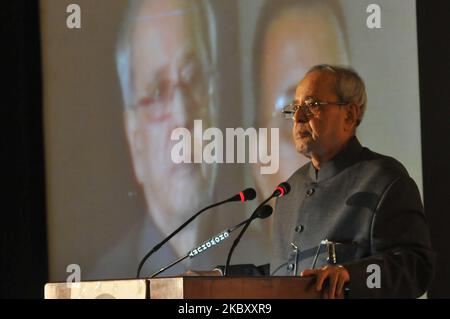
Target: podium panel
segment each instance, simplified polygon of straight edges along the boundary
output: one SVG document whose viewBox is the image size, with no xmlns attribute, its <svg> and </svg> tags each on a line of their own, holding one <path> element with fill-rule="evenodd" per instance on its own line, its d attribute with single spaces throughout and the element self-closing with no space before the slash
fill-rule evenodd
<svg viewBox="0 0 450 319">
<path fill-rule="evenodd" d="M 288 277 L 169 277 L 167 278 L 141 279 L 94 281 L 75 283 L 50 283 L 45 285 L 45 299 L 316 299 L 321 298 L 321 294 L 314 289 L 314 278 Z"/>
<path fill-rule="evenodd" d="M 314 299 L 321 298 L 321 294 L 314 289 L 314 280 L 311 278 L 289 277 L 179 277 L 177 278 L 158 278 L 150 280 L 150 299 Z"/>
<path fill-rule="evenodd" d="M 148 299 L 148 282 L 144 279 L 140 279 L 136 280 L 117 280 L 95 281 L 89 281 L 77 283 L 50 283 L 45 285 L 44 295 L 45 299 Z"/>
</svg>

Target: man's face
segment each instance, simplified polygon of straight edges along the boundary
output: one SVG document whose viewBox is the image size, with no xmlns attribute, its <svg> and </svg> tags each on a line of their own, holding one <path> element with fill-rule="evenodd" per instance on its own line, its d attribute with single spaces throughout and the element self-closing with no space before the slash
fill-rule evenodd
<svg viewBox="0 0 450 319">
<path fill-rule="evenodd" d="M 171 158 L 171 150 L 177 141 L 171 141 L 171 133 L 175 128 L 185 127 L 193 134 L 194 119 L 203 120 L 203 127 L 210 127 L 211 121 L 208 88 L 208 64 L 206 60 L 206 44 L 201 36 L 194 31 L 194 7 L 187 1 L 146 1 L 142 6 L 136 19 L 131 44 L 131 78 L 135 103 L 133 110 L 128 112 L 127 119 L 128 136 L 132 150 L 134 166 L 138 181 L 143 187 L 148 206 L 157 225 L 166 233 L 172 230 L 186 219 L 186 214 L 191 214 L 211 192 L 212 168 L 201 164 L 174 164 Z"/>
<path fill-rule="evenodd" d="M 342 35 L 339 30 L 334 15 L 327 6 L 318 6 L 311 8 L 307 11 L 300 7 L 294 7 L 279 14 L 270 24 L 265 35 L 261 53 L 261 82 L 259 91 L 258 122 L 258 127 L 276 127 L 280 129 L 280 168 L 278 173 L 270 175 L 260 175 L 255 169 L 256 179 L 267 197 L 279 182 L 285 180 L 300 166 L 309 160 L 299 154 L 295 150 L 292 139 L 292 121 L 286 120 L 281 113 L 282 107 L 292 102 L 299 79 L 304 75 L 311 66 L 324 63 L 333 64 L 347 64 L 347 59 L 342 40 Z"/>
<path fill-rule="evenodd" d="M 343 143 L 347 137 L 346 132 L 346 120 L 348 113 L 345 106 L 339 106 L 334 104 L 318 107 L 310 117 L 308 121 L 304 123 L 300 120 L 300 111 L 297 111 L 294 116 L 293 138 L 297 152 L 309 157 L 313 153 L 319 156 L 328 154 L 337 147 Z M 295 102 L 302 105 L 306 99 L 312 99 L 323 102 L 341 102 L 335 92 L 335 77 L 329 72 L 316 71 L 307 74 L 297 87 L 295 97 Z"/>
</svg>

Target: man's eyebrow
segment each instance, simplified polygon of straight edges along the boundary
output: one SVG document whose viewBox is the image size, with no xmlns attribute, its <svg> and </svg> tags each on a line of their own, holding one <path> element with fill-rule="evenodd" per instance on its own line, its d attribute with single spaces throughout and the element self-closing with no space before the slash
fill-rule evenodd
<svg viewBox="0 0 450 319">
<path fill-rule="evenodd" d="M 161 67 L 157 70 L 149 73 L 145 78 L 146 87 L 146 91 L 150 90 L 151 91 L 157 87 L 160 82 L 168 79 L 169 70 L 166 65 Z M 181 66 L 191 65 L 197 69 L 201 67 L 200 61 L 196 57 L 192 52 L 185 55 L 181 60 Z"/>
<path fill-rule="evenodd" d="M 168 68 L 165 66 L 162 67 L 157 70 L 158 71 L 152 72 L 147 76 L 146 79 L 147 86 L 150 85 L 157 86 L 160 80 L 166 78 L 166 76 L 168 73 Z"/>
<path fill-rule="evenodd" d="M 132 17 L 130 20 L 137 21 L 148 21 L 167 17 L 180 16 L 182 16 L 186 14 L 189 14 L 195 10 L 196 10 L 196 7 L 192 6 L 192 7 L 177 9 L 160 13 L 144 15 L 140 15 Z"/>
<path fill-rule="evenodd" d="M 318 99 L 314 96 L 308 95 L 309 96 L 305 96 L 303 99 L 303 100 L 310 99 L 316 100 Z M 301 104 L 301 101 L 299 99 L 295 98 L 293 102 L 297 104 Z"/>
<path fill-rule="evenodd" d="M 181 62 L 184 64 L 192 63 L 196 64 L 200 64 L 200 62 L 197 55 L 192 51 L 190 51 L 182 57 Z"/>
</svg>

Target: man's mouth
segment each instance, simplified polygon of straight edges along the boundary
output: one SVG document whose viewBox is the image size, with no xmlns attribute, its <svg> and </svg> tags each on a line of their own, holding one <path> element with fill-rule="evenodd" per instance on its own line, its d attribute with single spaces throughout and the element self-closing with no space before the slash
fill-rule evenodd
<svg viewBox="0 0 450 319">
<path fill-rule="evenodd" d="M 297 136 L 297 138 L 302 138 L 300 139 L 308 138 L 312 137 L 312 134 L 308 131 L 301 131 L 296 134 Z"/>
<path fill-rule="evenodd" d="M 181 163 L 179 164 L 172 164 L 170 171 L 171 174 L 174 175 L 185 176 L 189 176 L 193 174 L 198 168 L 198 164 L 188 163 Z"/>
</svg>

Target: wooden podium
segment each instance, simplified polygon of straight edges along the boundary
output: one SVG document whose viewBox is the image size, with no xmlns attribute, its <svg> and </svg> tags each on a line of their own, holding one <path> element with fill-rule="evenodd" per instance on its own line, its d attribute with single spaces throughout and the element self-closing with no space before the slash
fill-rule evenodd
<svg viewBox="0 0 450 319">
<path fill-rule="evenodd" d="M 170 277 L 166 278 L 95 281 L 75 283 L 50 283 L 45 285 L 45 299 L 316 299 L 321 298 L 321 294 L 314 289 L 314 283 L 312 278 L 287 277 Z"/>
</svg>

